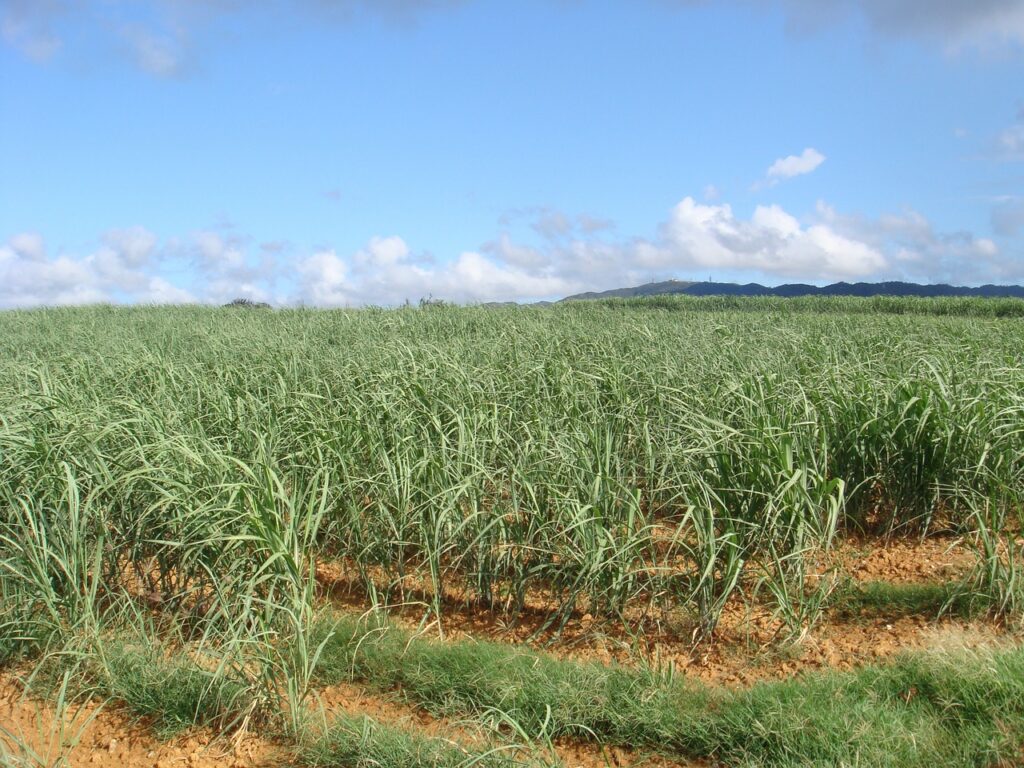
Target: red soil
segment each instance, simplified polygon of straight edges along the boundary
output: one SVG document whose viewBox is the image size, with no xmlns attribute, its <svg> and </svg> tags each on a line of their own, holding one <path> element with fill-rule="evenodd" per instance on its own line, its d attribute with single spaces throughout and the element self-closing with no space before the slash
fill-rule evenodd
<svg viewBox="0 0 1024 768">
<path fill-rule="evenodd" d="M 900 652 L 942 646 L 976 647 L 1005 641 L 1008 630 L 981 617 L 970 621 L 952 617 L 863 615 L 851 616 L 832 612 L 795 642 L 786 642 L 786 626 L 766 604 L 737 598 L 727 605 L 711 642 L 693 644 L 693 617 L 679 609 L 656 614 L 633 611 L 620 620 L 603 620 L 581 611 L 574 612 L 559 633 L 543 627 L 556 605 L 540 591 L 528 595 L 525 609 L 516 617 L 470 603 L 457 588 L 445 592 L 441 622 L 433 617 L 425 632 L 447 639 L 478 638 L 500 642 L 523 643 L 566 657 L 630 663 L 641 657 L 675 665 L 676 669 L 710 684 L 747 685 L 762 679 L 778 679 L 814 669 L 849 669 L 881 660 Z M 900 584 L 945 582 L 964 576 L 973 562 L 973 555 L 958 538 L 841 543 L 827 558 L 827 565 L 859 583 L 881 581 Z M 354 574 L 338 562 L 319 566 L 318 579 L 327 598 L 348 610 L 365 610 L 366 597 Z M 405 629 L 418 630 L 433 599 L 429 584 L 422 579 L 410 577 L 405 585 L 406 603 L 388 607 L 393 620 Z"/>
<path fill-rule="evenodd" d="M 252 734 L 245 734 L 232 738 L 218 737 L 208 729 L 193 729 L 167 742 L 158 740 L 146 722 L 134 719 L 113 705 L 102 707 L 93 700 L 73 704 L 63 715 L 65 749 L 62 749 L 60 716 L 51 702 L 44 702 L 26 695 L 19 681 L 10 674 L 0 675 L 0 725 L 13 734 L 17 741 L 28 746 L 49 766 L 65 765 L 69 768 L 218 768 L 270 768 L 288 762 L 282 749 Z M 23 751 L 0 731 L 0 741 L 5 741 L 16 767 Z M 56 762 L 63 753 L 67 762 Z M 4 764 L 0 751 L 0 764 Z"/>
</svg>

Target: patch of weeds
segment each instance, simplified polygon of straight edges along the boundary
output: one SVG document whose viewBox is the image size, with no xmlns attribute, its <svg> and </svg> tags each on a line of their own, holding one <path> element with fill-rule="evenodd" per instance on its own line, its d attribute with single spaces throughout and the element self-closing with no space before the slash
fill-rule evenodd
<svg viewBox="0 0 1024 768">
<path fill-rule="evenodd" d="M 204 669 L 183 653 L 172 655 L 155 645 L 139 645 L 113 641 L 104 646 L 102 657 L 89 665 L 100 691 L 122 702 L 136 714 L 151 717 L 158 736 L 167 738 L 196 724 L 209 724 L 224 728 L 237 724 L 255 707 L 250 687 L 225 671 Z"/>
</svg>

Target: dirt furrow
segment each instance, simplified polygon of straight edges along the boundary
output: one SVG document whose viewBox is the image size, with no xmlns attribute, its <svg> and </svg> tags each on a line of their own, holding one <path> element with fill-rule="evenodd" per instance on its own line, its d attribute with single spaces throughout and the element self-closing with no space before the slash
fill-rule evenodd
<svg viewBox="0 0 1024 768">
<path fill-rule="evenodd" d="M 0 724 L 8 733 L 0 732 L 7 754 L 0 751 L 0 765 L 16 768 L 45 765 L 72 768 L 269 768 L 287 764 L 287 750 L 252 733 L 244 733 L 227 736 L 219 735 L 207 728 L 195 728 L 166 741 L 159 740 L 145 719 L 134 718 L 115 703 L 102 704 L 94 699 L 73 701 L 60 712 L 52 701 L 43 700 L 26 693 L 19 679 L 12 674 L 0 674 Z"/>
<path fill-rule="evenodd" d="M 707 683 L 742 686 L 819 669 L 852 669 L 886 659 L 901 652 L 953 646 L 976 647 L 998 643 L 1007 638 L 1007 629 L 980 616 L 968 619 L 957 616 L 907 615 L 897 610 L 851 608 L 840 599 L 798 642 L 787 642 L 787 628 L 770 605 L 735 598 L 726 607 L 712 641 L 693 645 L 693 617 L 681 609 L 659 612 L 628 610 L 621 620 L 603 620 L 579 609 L 571 614 L 559 632 L 545 625 L 558 604 L 539 590 L 528 594 L 525 609 L 515 616 L 471 602 L 457 585 L 445 589 L 442 620 L 432 617 L 425 633 L 451 640 L 473 638 L 505 643 L 525 643 L 558 656 L 629 664 L 641 659 L 674 665 L 678 671 Z M 827 559 L 857 584 L 880 582 L 896 586 L 940 584 L 965 575 L 973 560 L 961 539 L 939 536 L 923 540 L 845 541 Z M 342 611 L 361 612 L 370 605 L 362 585 L 352 569 L 337 561 L 318 566 L 318 579 L 324 599 Z M 404 629 L 418 631 L 434 600 L 428 581 L 410 576 L 397 603 L 386 608 L 393 621 Z"/>
<path fill-rule="evenodd" d="M 482 724 L 471 721 L 435 717 L 421 708 L 402 702 L 397 693 L 393 695 L 376 693 L 356 684 L 342 683 L 325 687 L 315 692 L 312 698 L 313 705 L 322 707 L 327 720 L 340 713 L 351 716 L 367 716 L 378 722 L 407 729 L 425 736 L 454 742 L 468 749 L 485 748 L 493 735 Z M 678 761 L 624 747 L 599 745 L 578 740 L 558 739 L 549 746 L 534 744 L 516 753 L 524 758 L 531 758 L 538 762 L 556 762 L 565 768 L 694 768 L 711 765 L 702 761 Z"/>
</svg>

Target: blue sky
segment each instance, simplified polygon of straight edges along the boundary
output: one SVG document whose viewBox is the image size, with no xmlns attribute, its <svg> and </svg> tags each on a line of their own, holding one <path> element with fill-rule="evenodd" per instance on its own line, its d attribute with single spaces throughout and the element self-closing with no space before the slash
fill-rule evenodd
<svg viewBox="0 0 1024 768">
<path fill-rule="evenodd" d="M 393 304 L 429 296 L 457 301 L 530 300 L 670 278 L 767 282 L 900 279 L 964 284 L 1024 282 L 1024 0 L 518 0 L 255 0 L 93 0 L 1 0 L 0 10 L 0 307 L 93 302 L 222 302 L 238 296 L 284 304 Z"/>
</svg>

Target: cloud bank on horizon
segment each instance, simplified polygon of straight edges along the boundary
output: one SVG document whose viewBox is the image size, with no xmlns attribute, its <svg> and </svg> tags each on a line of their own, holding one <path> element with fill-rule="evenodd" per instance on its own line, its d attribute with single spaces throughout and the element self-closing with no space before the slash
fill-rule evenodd
<svg viewBox="0 0 1024 768">
<path fill-rule="evenodd" d="M 572 225 L 567 215 L 546 210 L 534 213 L 533 227 L 545 233 L 541 246 L 518 245 L 507 234 L 443 263 L 424 253 L 415 253 L 400 236 L 374 237 L 354 254 L 340 254 L 330 247 L 299 255 L 276 243 L 257 244 L 234 232 L 201 231 L 163 243 L 143 227 L 105 232 L 99 249 L 83 255 L 50 254 L 39 233 L 18 233 L 0 247 L 0 306 L 19 307 L 111 301 L 142 303 L 225 302 L 238 297 L 284 305 L 349 306 L 392 305 L 434 296 L 461 303 L 552 298 L 583 291 L 638 284 L 676 274 L 753 273 L 786 280 L 936 279 L 954 282 L 1014 282 L 1024 279 L 1024 262 L 1006 257 L 992 240 L 965 233 L 940 233 L 916 211 L 885 215 L 876 220 L 840 214 L 822 201 L 804 224 L 777 205 L 757 206 L 749 219 L 737 218 L 729 204 L 709 205 L 687 197 L 678 203 L 650 237 L 616 240 L 589 238 L 585 226 Z M 178 287 L 166 272 L 185 262 L 196 275 L 187 288 Z M 567 222 L 563 228 L 551 229 L 551 218 Z"/>
<path fill-rule="evenodd" d="M 0 124 L 0 308 L 89 303 L 221 303 L 240 297 L 283 305 L 392 305 L 429 296 L 457 302 L 536 300 L 669 278 L 817 282 L 896 279 L 967 284 L 1024 280 L 1024 0 L 727 0 L 655 0 L 614 11 L 599 3 L 530 0 L 515 17 L 481 0 L 304 0 L 300 3 L 179 0 L 94 5 L 63 0 L 4 0 L 0 5 L 0 110 L 16 118 Z M 629 49 L 617 29 L 639 40 Z"/>
</svg>

